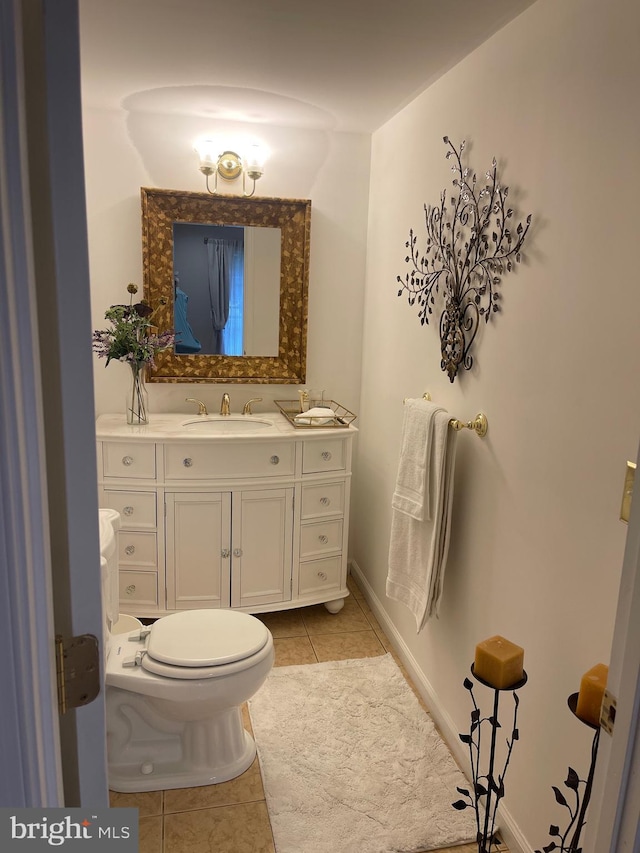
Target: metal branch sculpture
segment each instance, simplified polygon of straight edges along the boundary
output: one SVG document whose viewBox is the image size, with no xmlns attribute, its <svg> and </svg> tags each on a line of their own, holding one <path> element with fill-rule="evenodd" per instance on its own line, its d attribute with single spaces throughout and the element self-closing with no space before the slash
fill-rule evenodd
<svg viewBox="0 0 640 853">
<path fill-rule="evenodd" d="M 466 677 L 463 684 L 469 692 L 473 706 L 470 718 L 470 727 L 469 734 L 459 734 L 460 740 L 468 746 L 473 785 L 471 790 L 457 786 L 458 793 L 462 794 L 464 798 L 452 803 L 453 809 L 462 810 L 470 807 L 475 810 L 476 821 L 478 853 L 489 853 L 498 847 L 495 837 L 495 828 L 498 806 L 505 793 L 504 782 L 515 742 L 519 740 L 519 731 L 517 725 L 519 698 L 515 691 L 526 683 L 526 677 L 511 688 L 514 703 L 511 736 L 506 738 L 507 753 L 502 771 L 497 771 L 496 762 L 497 730 L 502 728 L 498 718 L 500 690 L 494 689 L 493 715 L 483 718 L 473 692 L 473 682 Z M 481 773 L 481 741 L 482 727 L 485 723 L 490 727 L 491 735 L 487 773 Z"/>
<path fill-rule="evenodd" d="M 465 140 L 457 150 L 446 135 L 442 140 L 449 148 L 445 157 L 455 159 L 451 169 L 457 175 L 452 182 L 457 189 L 457 197 L 451 196 L 449 209 L 446 203 L 446 190 L 442 190 L 439 206 L 425 205 L 426 245 L 422 253 L 417 247 L 417 236 L 411 228 L 405 245 L 409 251 L 405 259 L 410 268 L 404 277 L 397 276 L 397 281 L 401 286 L 398 297 L 406 291 L 409 305 L 417 304 L 421 325 L 429 324 L 435 308 L 436 295 L 441 292 L 444 300 L 444 308 L 440 317 L 441 367 L 453 382 L 461 365 L 466 371 L 472 367 L 473 359 L 470 352 L 482 316 L 487 322 L 491 314 L 500 310 L 500 294 L 498 290 L 503 275 L 521 261 L 521 252 L 532 218 L 529 214 L 525 223 L 519 222 L 514 234 L 509 226 L 514 212 L 507 204 L 509 188 L 499 184 L 495 157 L 486 176 L 486 183 L 480 187 L 475 173 L 461 163 Z"/>
</svg>

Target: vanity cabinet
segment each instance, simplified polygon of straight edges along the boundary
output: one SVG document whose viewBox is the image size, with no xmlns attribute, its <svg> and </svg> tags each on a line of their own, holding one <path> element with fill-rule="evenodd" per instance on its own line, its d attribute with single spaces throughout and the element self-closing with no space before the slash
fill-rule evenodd
<svg viewBox="0 0 640 853">
<path fill-rule="evenodd" d="M 160 616 L 178 610 L 220 607 L 260 613 L 324 602 L 333 613 L 340 609 L 347 594 L 347 544 L 353 428 L 300 431 L 274 419 L 274 428 L 268 436 L 188 436 L 180 426 L 184 416 L 164 416 L 146 427 L 127 427 L 119 416 L 107 415 L 98 418 L 98 473 L 100 505 L 118 510 L 122 519 L 118 539 L 121 612 L 140 617 Z"/>
</svg>

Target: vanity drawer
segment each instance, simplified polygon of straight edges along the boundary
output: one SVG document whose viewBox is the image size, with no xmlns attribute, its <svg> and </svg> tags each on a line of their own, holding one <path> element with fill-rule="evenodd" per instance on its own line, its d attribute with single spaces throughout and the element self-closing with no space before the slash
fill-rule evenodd
<svg viewBox="0 0 640 853">
<path fill-rule="evenodd" d="M 337 556 L 318 560 L 313 560 L 300 564 L 299 585 L 299 595 L 305 594 L 320 593 L 332 588 L 339 589 L 341 585 L 340 583 L 342 566 L 342 556 Z"/>
<path fill-rule="evenodd" d="M 121 529 L 155 528 L 157 523 L 156 516 L 156 496 L 155 492 L 104 490 L 104 501 L 106 506 L 119 512 L 121 517 Z"/>
<path fill-rule="evenodd" d="M 346 463 L 346 443 L 344 439 L 331 437 L 324 440 L 305 441 L 303 447 L 303 474 L 312 473 L 318 473 L 323 471 L 344 470 Z"/>
<path fill-rule="evenodd" d="M 301 516 L 303 520 L 313 518 L 331 515 L 342 515 L 344 511 L 345 489 L 344 481 L 333 483 L 324 483 L 316 485 L 306 485 L 302 487 Z"/>
<path fill-rule="evenodd" d="M 158 591 L 157 574 L 153 572 L 133 571 L 119 571 L 119 594 L 120 602 L 130 610 L 132 604 L 157 607 L 158 603 Z"/>
<path fill-rule="evenodd" d="M 292 476 L 294 472 L 294 442 L 273 442 L 221 444 L 211 445 L 196 443 L 173 444 L 165 446 L 165 472 L 166 480 L 215 480 L 227 478 L 278 476 Z"/>
<path fill-rule="evenodd" d="M 300 539 L 300 558 L 303 559 L 328 552 L 342 549 L 343 527 L 342 518 L 334 520 L 302 525 Z"/>
<path fill-rule="evenodd" d="M 121 565 L 157 568 L 157 542 L 155 533 L 139 532 L 120 530 L 118 536 L 118 560 Z"/>
<path fill-rule="evenodd" d="M 104 442 L 102 451 L 104 472 L 104 477 L 155 479 L 156 475 L 155 454 L 155 445 L 136 442 Z"/>
</svg>

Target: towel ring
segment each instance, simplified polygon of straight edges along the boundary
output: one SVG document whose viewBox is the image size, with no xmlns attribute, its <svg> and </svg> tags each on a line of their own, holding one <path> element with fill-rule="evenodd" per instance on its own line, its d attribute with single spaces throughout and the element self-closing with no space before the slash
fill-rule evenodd
<svg viewBox="0 0 640 853">
<path fill-rule="evenodd" d="M 488 430 L 488 421 L 485 414 L 481 412 L 472 420 L 465 422 L 455 418 L 450 419 L 449 426 L 456 431 L 467 429 L 473 430 L 480 437 L 485 437 Z M 431 396 L 429 392 L 425 392 L 421 398 L 431 402 Z M 408 398 L 404 398 L 403 404 L 406 404 Z"/>
</svg>

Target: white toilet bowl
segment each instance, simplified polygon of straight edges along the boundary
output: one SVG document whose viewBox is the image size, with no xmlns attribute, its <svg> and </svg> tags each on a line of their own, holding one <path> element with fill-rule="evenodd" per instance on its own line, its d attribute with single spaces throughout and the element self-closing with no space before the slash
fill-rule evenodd
<svg viewBox="0 0 640 853">
<path fill-rule="evenodd" d="M 107 757 L 110 789 L 121 792 L 137 792 L 215 784 L 237 777 L 250 766 L 256 755 L 255 743 L 243 726 L 241 706 L 258 691 L 272 668 L 274 659 L 273 638 L 265 625 L 253 616 L 235 611 L 210 609 L 178 612 L 124 633 L 108 631 L 106 675 Z"/>
</svg>

